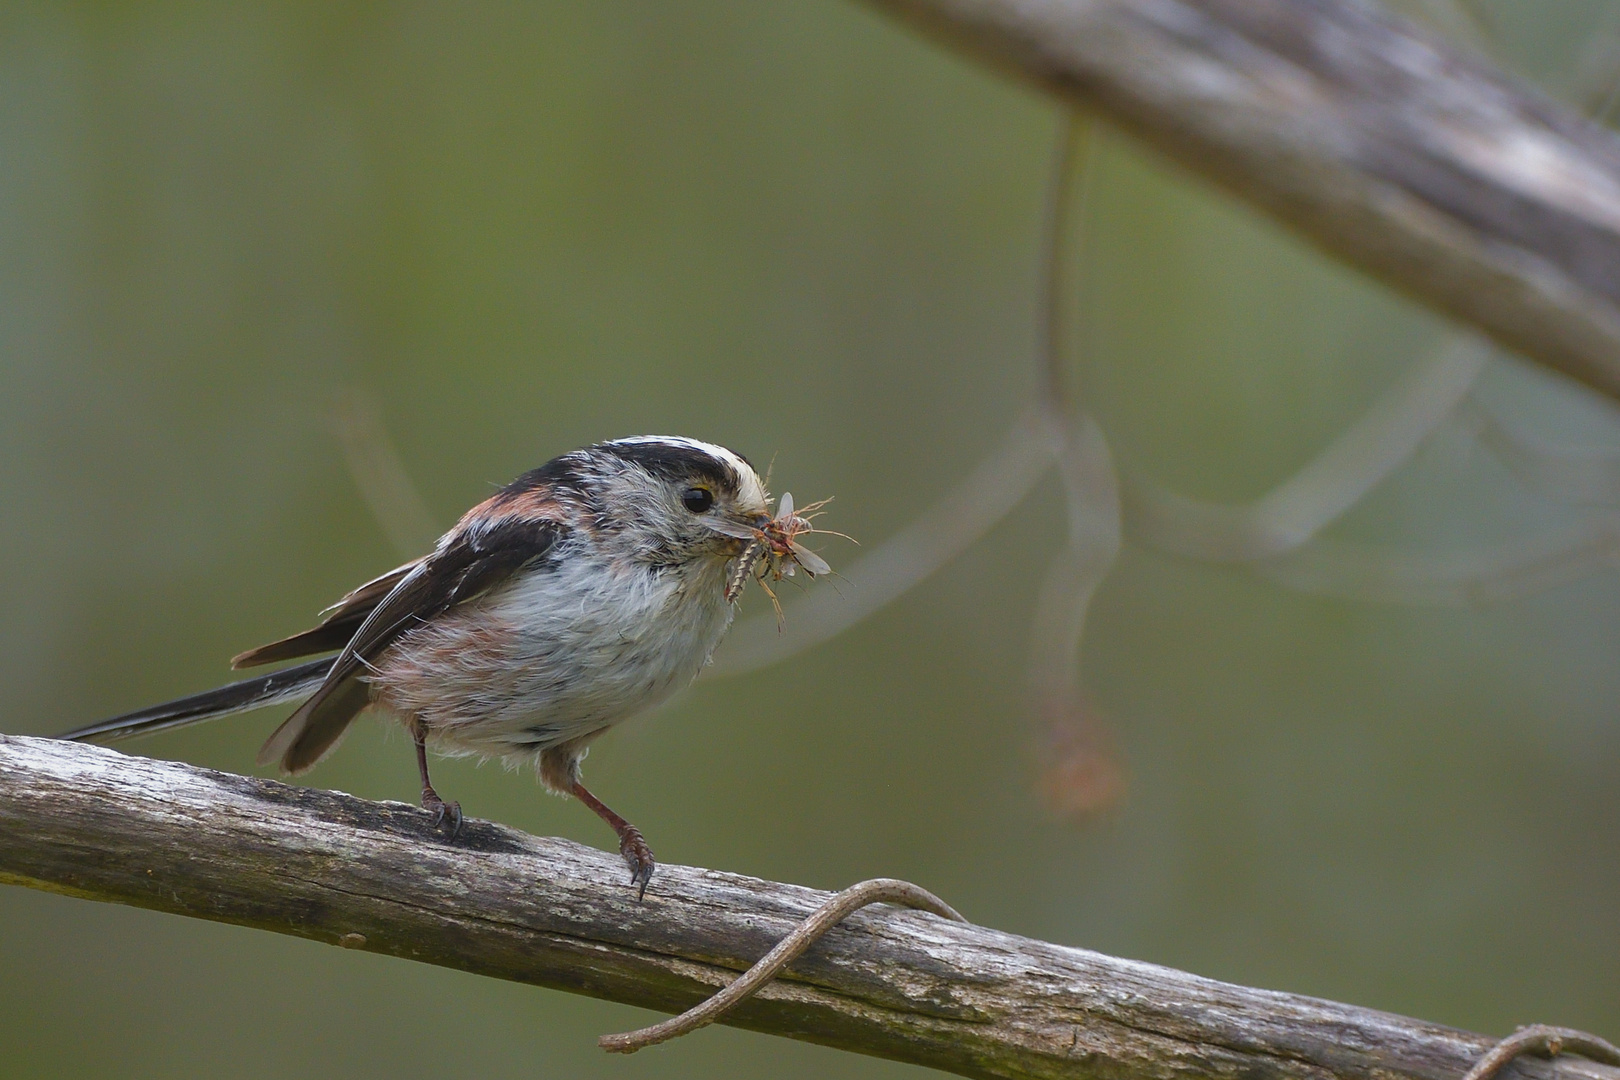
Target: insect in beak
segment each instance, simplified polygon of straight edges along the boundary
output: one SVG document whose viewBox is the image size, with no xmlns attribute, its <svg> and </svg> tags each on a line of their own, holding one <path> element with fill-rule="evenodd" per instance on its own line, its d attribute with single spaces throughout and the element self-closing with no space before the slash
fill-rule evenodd
<svg viewBox="0 0 1620 1080">
<path fill-rule="evenodd" d="M 777 581 L 793 574 L 797 566 L 813 577 L 831 573 L 831 566 L 817 554 L 798 542 L 797 536 L 817 531 L 810 521 L 825 500 L 803 508 L 810 518 L 796 513 L 792 493 L 784 493 L 779 502 L 776 516 L 760 515 L 747 545 L 739 556 L 727 579 L 725 594 L 727 601 L 737 600 L 750 577 L 756 577 L 775 603 L 776 597 L 764 580 L 767 575 Z M 737 535 L 727 530 L 727 535 Z"/>
</svg>

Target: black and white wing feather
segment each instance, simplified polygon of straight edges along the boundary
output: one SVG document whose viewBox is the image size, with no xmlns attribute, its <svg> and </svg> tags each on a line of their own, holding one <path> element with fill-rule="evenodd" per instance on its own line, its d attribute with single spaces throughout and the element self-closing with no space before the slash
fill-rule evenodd
<svg viewBox="0 0 1620 1080">
<path fill-rule="evenodd" d="M 232 659 L 231 666 L 238 669 L 300 657 L 341 650 L 353 637 L 358 628 L 376 607 L 404 578 L 426 560 L 416 559 L 370 581 L 349 593 L 323 612 L 321 622 L 313 628 L 292 636 L 243 652 Z"/>
</svg>

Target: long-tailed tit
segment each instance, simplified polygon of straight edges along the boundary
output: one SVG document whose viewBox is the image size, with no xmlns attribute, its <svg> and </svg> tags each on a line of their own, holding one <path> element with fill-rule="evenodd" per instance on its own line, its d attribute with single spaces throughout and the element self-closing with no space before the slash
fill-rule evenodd
<svg viewBox="0 0 1620 1080">
<path fill-rule="evenodd" d="M 426 750 L 534 761 L 546 788 L 578 798 L 615 829 L 634 884 L 644 892 L 656 863 L 640 832 L 597 799 L 581 784 L 580 763 L 592 741 L 616 724 L 661 702 L 696 676 L 729 627 L 738 584 L 728 578 L 727 563 L 739 556 L 757 557 L 759 544 L 818 573 L 827 566 L 792 540 L 799 526 L 786 496 L 783 516 L 772 517 L 764 484 L 744 458 L 722 447 L 685 438 L 648 436 L 606 442 L 568 453 L 524 475 L 466 513 L 429 554 L 366 583 L 329 608 L 315 628 L 235 656 L 238 668 L 332 652 L 336 654 L 68 732 L 68 739 L 118 738 L 164 730 L 275 703 L 307 699 L 267 740 L 258 757 L 297 775 L 330 753 L 359 712 L 376 704 L 400 719 L 414 739 L 424 806 L 455 831 L 460 827 L 460 806 L 441 799 L 429 781 Z"/>
</svg>

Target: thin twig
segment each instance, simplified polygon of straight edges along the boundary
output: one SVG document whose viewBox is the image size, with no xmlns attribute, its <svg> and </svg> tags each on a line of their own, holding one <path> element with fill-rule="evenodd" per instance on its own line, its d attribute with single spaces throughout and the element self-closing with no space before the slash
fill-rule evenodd
<svg viewBox="0 0 1620 1080">
<path fill-rule="evenodd" d="M 1064 370 L 1072 326 L 1064 316 L 1064 300 L 1073 292 L 1064 267 L 1075 262 L 1079 251 L 1070 243 L 1076 222 L 1084 221 L 1088 209 L 1091 182 L 1095 172 L 1096 142 L 1093 123 L 1082 117 L 1065 112 L 1060 118 L 1047 190 L 1042 232 L 1040 315 L 1038 321 L 1038 369 L 1037 398 L 1059 417 L 1065 419 L 1072 406 Z"/>
<path fill-rule="evenodd" d="M 1124 794 L 1127 775 L 1115 749 L 1117 742 L 1104 715 L 1090 705 L 1081 689 L 1080 653 L 1091 602 L 1119 556 L 1122 529 L 1118 474 L 1105 433 L 1070 390 L 1066 371 L 1076 359 L 1085 361 L 1082 325 L 1073 317 L 1080 292 L 1080 266 L 1102 131 L 1083 117 L 1062 116 L 1049 184 L 1043 256 L 1043 307 L 1040 334 L 1038 400 L 1063 438 L 1057 464 L 1066 511 L 1066 542 L 1047 568 L 1031 623 L 1027 677 L 1033 713 L 1041 729 L 1036 745 L 1040 775 L 1038 785 L 1048 809 L 1068 818 L 1087 815 L 1114 805 Z"/>
<path fill-rule="evenodd" d="M 858 883 L 832 896 L 741 976 L 698 1005 L 666 1021 L 629 1032 L 601 1036 L 597 1043 L 607 1052 L 627 1054 L 684 1035 L 714 1022 L 769 983 L 785 965 L 792 962 L 838 923 L 860 908 L 876 903 L 890 903 L 926 911 L 956 922 L 968 922 L 959 912 L 927 890 L 901 879 L 877 878 Z"/>
<path fill-rule="evenodd" d="M 1261 498 L 1242 504 L 1221 504 L 1192 499 L 1157 484 L 1137 470 L 1126 470 L 1125 494 L 1132 537 L 1165 551 L 1211 562 L 1249 562 L 1275 558 L 1300 548 L 1347 512 L 1409 460 L 1467 396 L 1493 353 L 1488 342 L 1474 334 L 1451 334 L 1440 346 L 1405 372 L 1383 396 L 1311 460 Z"/>
<path fill-rule="evenodd" d="M 1458 417 L 1481 447 L 1509 470 L 1531 492 L 1561 504 L 1612 510 L 1620 509 L 1620 448 L 1588 445 L 1560 445 L 1530 429 L 1522 420 L 1508 417 L 1499 405 L 1476 394 L 1464 401 Z"/>
<path fill-rule="evenodd" d="M 1620 1064 L 1620 1049 L 1600 1037 L 1579 1030 L 1538 1024 L 1525 1027 L 1503 1039 L 1475 1063 L 1462 1080 L 1488 1080 L 1510 1061 L 1524 1053 L 1541 1053 L 1554 1058 L 1562 1053 L 1574 1053 L 1592 1060 L 1611 1065 Z"/>
</svg>

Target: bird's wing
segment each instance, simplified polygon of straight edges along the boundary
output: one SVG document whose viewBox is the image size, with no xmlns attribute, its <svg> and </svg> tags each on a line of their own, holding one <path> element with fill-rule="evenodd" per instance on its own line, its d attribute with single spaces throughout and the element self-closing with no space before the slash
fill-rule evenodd
<svg viewBox="0 0 1620 1080">
<path fill-rule="evenodd" d="M 521 568 L 550 553 L 567 528 L 554 520 L 521 514 L 481 520 L 469 515 L 428 557 L 405 567 L 350 635 L 321 686 L 265 743 L 257 759 L 262 765 L 278 759 L 287 772 L 300 773 L 313 765 L 333 746 L 356 714 L 370 702 L 370 689 L 362 678 L 372 663 L 406 631 L 494 589 Z"/>
<path fill-rule="evenodd" d="M 417 559 L 392 570 L 350 592 L 322 613 L 323 619 L 313 628 L 289 637 L 243 652 L 232 659 L 231 666 L 238 669 L 326 652 L 340 651 L 352 638 L 357 630 L 371 612 L 408 574 L 425 560 Z"/>
</svg>

